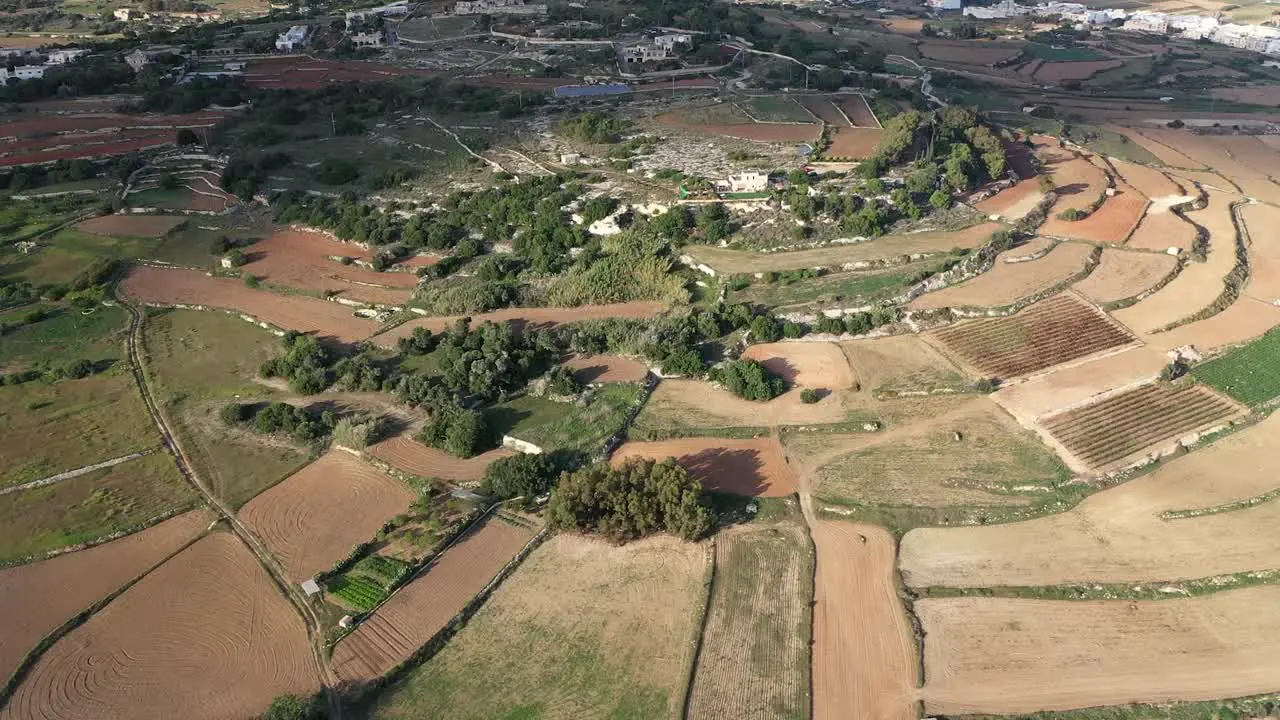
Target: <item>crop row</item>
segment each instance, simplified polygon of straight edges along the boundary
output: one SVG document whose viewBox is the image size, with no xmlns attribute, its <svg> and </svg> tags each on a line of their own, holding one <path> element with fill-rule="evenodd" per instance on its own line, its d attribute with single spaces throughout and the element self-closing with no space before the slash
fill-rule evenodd
<svg viewBox="0 0 1280 720">
<path fill-rule="evenodd" d="M 407 567 L 405 563 L 394 559 L 376 555 L 371 555 L 360 560 L 352 569 L 352 574 L 362 576 L 378 584 L 384 589 L 389 589 L 399 580 Z"/>
<path fill-rule="evenodd" d="M 344 575 L 332 579 L 328 584 L 328 591 L 352 607 L 362 611 L 368 611 L 378 604 L 386 595 L 384 589 L 369 579 L 360 576 Z"/>
<path fill-rule="evenodd" d="M 1259 405 L 1280 397 L 1280 329 L 1274 329 L 1255 341 L 1194 368 L 1192 374 L 1200 381 L 1212 386 L 1244 404 Z"/>
</svg>

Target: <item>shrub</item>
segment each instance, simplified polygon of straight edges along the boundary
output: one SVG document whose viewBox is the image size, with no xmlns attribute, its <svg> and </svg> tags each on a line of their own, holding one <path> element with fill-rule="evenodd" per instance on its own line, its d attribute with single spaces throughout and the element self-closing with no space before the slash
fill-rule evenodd
<svg viewBox="0 0 1280 720">
<path fill-rule="evenodd" d="M 87 359 L 81 358 L 67 363 L 56 372 L 56 376 L 69 379 L 79 379 L 84 378 L 93 373 L 94 369 L 93 363 Z"/>
<path fill-rule="evenodd" d="M 613 541 L 621 542 L 664 531 L 687 540 L 697 540 L 711 528 L 712 517 L 702 485 L 671 459 L 659 462 L 637 458 L 615 469 L 602 462 L 562 477 L 549 502 L 547 515 L 550 528 L 598 533 Z"/>
<path fill-rule="evenodd" d="M 236 425 L 247 421 L 253 417 L 253 409 L 251 405 L 240 403 L 229 403 L 221 408 L 219 415 L 223 423 L 229 425 Z"/>
<path fill-rule="evenodd" d="M 662 373 L 668 375 L 701 376 L 705 370 L 705 364 L 698 350 L 694 348 L 683 348 L 667 355 L 661 362 Z"/>
<path fill-rule="evenodd" d="M 492 463 L 486 468 L 480 487 L 482 491 L 501 499 L 524 497 L 527 505 L 534 498 L 550 491 L 555 479 L 557 469 L 547 455 L 520 454 L 510 457 L 502 458 Z"/>
<path fill-rule="evenodd" d="M 757 361 L 749 359 L 741 359 L 729 362 L 713 370 L 712 379 L 722 383 L 732 393 L 745 399 L 756 401 L 766 401 L 778 396 L 785 391 L 785 383 L 782 378 L 770 372 Z"/>
<path fill-rule="evenodd" d="M 775 342 L 781 338 L 783 334 L 783 327 L 781 322 L 776 318 L 771 315 L 762 315 L 754 317 L 749 326 L 753 338 L 757 341 L 766 343 Z"/>
<path fill-rule="evenodd" d="M 261 284 L 259 278 L 252 274 L 245 274 L 243 278 L 243 282 L 246 287 L 253 289 L 259 288 Z"/>
<path fill-rule="evenodd" d="M 1067 208 L 1059 213 L 1056 217 L 1060 220 L 1067 221 L 1080 221 L 1087 217 L 1087 212 L 1074 208 Z"/>
<path fill-rule="evenodd" d="M 806 388 L 801 391 L 800 397 L 802 403 L 809 404 L 817 403 L 821 398 L 821 394 L 817 389 L 811 388 Z"/>
<path fill-rule="evenodd" d="M 238 248 L 232 248 L 225 256 L 232 267 L 239 267 L 245 264 L 246 258 L 243 252 Z"/>
<path fill-rule="evenodd" d="M 582 390 L 582 386 L 573 375 L 572 371 L 562 365 L 554 368 L 547 374 L 547 390 L 554 395 L 563 396 L 570 396 L 578 394 Z"/>
<path fill-rule="evenodd" d="M 262 716 L 262 720 L 322 720 L 328 715 L 318 696 L 307 698 L 296 695 L 283 695 L 274 699 Z"/>
<path fill-rule="evenodd" d="M 328 158 L 321 162 L 315 173 L 316 178 L 319 182 L 329 185 L 340 185 L 352 182 L 359 177 L 360 172 L 357 166 L 351 162 L 340 158 Z"/>
<path fill-rule="evenodd" d="M 998 386 L 998 382 L 993 378 L 982 378 L 974 383 L 974 390 L 980 393 L 987 394 L 995 391 Z"/>
<path fill-rule="evenodd" d="M 409 355 L 421 356 L 430 353 L 435 345 L 434 338 L 428 328 L 416 327 L 412 331 L 409 337 L 400 338 L 397 343 L 400 352 Z"/>
<path fill-rule="evenodd" d="M 802 337 L 807 334 L 807 327 L 802 324 L 790 321 L 786 321 L 783 325 L 783 336 L 790 339 L 796 339 Z"/>
<path fill-rule="evenodd" d="M 343 418 L 337 422 L 332 431 L 333 443 L 355 450 L 363 450 L 374 440 L 377 430 L 377 419 L 369 419 Z"/>
<path fill-rule="evenodd" d="M 937 189 L 930 195 L 929 200 L 930 205 L 939 210 L 945 209 L 951 206 L 951 197 L 948 193 L 941 189 Z"/>
</svg>

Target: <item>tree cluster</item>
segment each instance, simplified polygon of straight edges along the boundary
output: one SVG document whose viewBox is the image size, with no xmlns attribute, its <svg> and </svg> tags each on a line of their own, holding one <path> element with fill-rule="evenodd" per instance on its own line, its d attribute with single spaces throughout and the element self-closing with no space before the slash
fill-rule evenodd
<svg viewBox="0 0 1280 720">
<path fill-rule="evenodd" d="M 265 361 L 260 368 L 260 374 L 264 377 L 282 377 L 288 380 L 291 389 L 302 394 L 313 394 L 321 392 L 332 384 L 334 376 L 330 366 L 334 361 L 333 355 L 319 343 L 314 336 L 291 331 L 282 338 L 285 355 Z"/>
<path fill-rule="evenodd" d="M 597 111 L 588 111 L 562 120 L 558 127 L 560 133 L 570 138 L 593 144 L 605 144 L 618 142 L 621 134 L 631 126 L 628 121 Z"/>
<path fill-rule="evenodd" d="M 281 402 L 263 404 L 229 403 L 220 410 L 220 418 L 227 425 L 248 427 L 259 433 L 266 434 L 284 433 L 303 443 L 319 440 L 330 435 L 338 420 L 330 410 L 317 413 Z"/>
<path fill-rule="evenodd" d="M 767 401 L 783 393 L 787 388 L 784 380 L 753 359 L 740 359 L 727 362 L 720 366 L 713 368 L 709 376 L 711 380 L 722 384 L 732 393 L 747 400 L 758 401 Z"/>
<path fill-rule="evenodd" d="M 524 497 L 527 506 L 534 498 L 545 494 L 551 490 L 558 474 L 558 469 L 549 456 L 540 454 L 518 454 L 513 456 L 499 459 L 489 465 L 485 470 L 480 489 L 487 494 L 503 500 L 519 497 Z"/>
<path fill-rule="evenodd" d="M 548 525 L 554 529 L 597 533 L 615 542 L 623 542 L 663 531 L 688 540 L 695 540 L 705 535 L 712 526 L 712 514 L 701 484 L 672 460 L 659 462 L 638 458 L 615 469 L 603 463 L 592 465 L 562 477 L 552 493 L 547 512 Z"/>
</svg>

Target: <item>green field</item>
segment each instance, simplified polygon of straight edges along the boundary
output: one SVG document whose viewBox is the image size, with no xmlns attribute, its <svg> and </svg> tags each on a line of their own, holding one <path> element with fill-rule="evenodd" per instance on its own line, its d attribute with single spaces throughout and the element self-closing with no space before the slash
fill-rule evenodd
<svg viewBox="0 0 1280 720">
<path fill-rule="evenodd" d="M 629 383 L 611 383 L 599 388 L 585 407 L 526 395 L 490 408 L 486 412 L 495 433 L 508 434 L 539 446 L 548 451 L 562 450 L 592 456 L 600 452 L 606 439 L 621 429 L 627 415 L 643 393 L 641 385 Z"/>
<path fill-rule="evenodd" d="M 788 307 L 819 302 L 843 302 L 847 304 L 862 305 L 890 295 L 906 286 L 908 279 L 921 269 L 937 266 L 936 262 L 927 262 L 883 272 L 834 273 L 814 278 L 788 282 L 784 276 L 771 284 L 758 280 L 742 290 L 729 292 L 729 299 L 734 302 L 750 302 L 770 307 Z"/>
<path fill-rule="evenodd" d="M 752 98 L 738 102 L 738 106 L 757 120 L 765 122 L 784 122 L 803 123 L 814 122 L 813 116 L 803 109 L 791 97 L 766 97 Z"/>
<path fill-rule="evenodd" d="M 385 598 L 408 565 L 400 561 L 377 555 L 371 555 L 360 560 L 348 571 L 326 582 L 326 590 L 351 608 L 364 612 L 370 610 Z"/>
<path fill-rule="evenodd" d="M 149 311 L 145 332 L 148 374 L 157 401 L 164 409 L 201 476 L 218 495 L 237 507 L 306 463 L 306 453 L 287 442 L 224 426 L 216 414 L 223 405 L 236 399 L 273 397 L 273 390 L 253 381 L 262 362 L 278 353 L 279 340 L 270 333 L 233 316 L 221 313 L 183 310 Z"/>
<path fill-rule="evenodd" d="M 171 456 L 162 450 L 150 455 L 108 468 L 46 486 L 0 495 L 0 563 L 55 549 L 94 540 L 113 533 L 132 530 L 160 516 L 193 506 L 197 501 L 196 493 L 179 474 Z"/>
<path fill-rule="evenodd" d="M 1085 47 L 1072 47 L 1058 48 L 1038 43 L 1027 43 L 1023 49 L 1026 54 L 1050 62 L 1068 62 L 1102 60 L 1107 58 L 1091 48 Z"/>
<path fill-rule="evenodd" d="M 119 307 L 99 306 L 87 309 L 80 309 L 65 305 L 44 303 L 15 309 L 0 313 L 0 324 L 16 325 L 37 308 L 49 316 L 35 323 L 18 325 L 4 334 L 0 340 L 0 367 L 46 363 L 55 364 L 72 359 L 85 358 L 93 360 L 108 357 L 118 359 L 127 325 L 127 313 Z"/>
<path fill-rule="evenodd" d="M 1252 406 L 1263 404 L 1280 396 L 1280 329 L 1275 329 L 1249 344 L 1231 351 L 1220 357 L 1197 366 L 1191 372 L 1196 379 L 1221 391 L 1242 403 Z"/>
</svg>

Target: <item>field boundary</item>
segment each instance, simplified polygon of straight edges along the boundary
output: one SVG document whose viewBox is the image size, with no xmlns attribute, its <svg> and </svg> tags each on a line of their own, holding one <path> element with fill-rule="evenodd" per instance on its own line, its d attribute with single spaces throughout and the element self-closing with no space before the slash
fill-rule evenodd
<svg viewBox="0 0 1280 720">
<path fill-rule="evenodd" d="M 153 447 L 107 460 L 73 469 L 21 484 L 0 488 L 0 496 L 53 484 L 85 475 L 98 470 L 111 468 L 154 453 L 157 448 Z"/>
<path fill-rule="evenodd" d="M 114 591 L 101 598 L 45 635 L 37 644 L 26 653 L 0 690 L 0 710 L 5 707 L 21 683 L 46 651 L 68 634 L 85 623 L 93 616 L 143 579 L 185 550 L 209 535 L 210 530 L 206 529 Z"/>
<path fill-rule="evenodd" d="M 178 515 L 192 510 L 199 506 L 199 500 L 194 500 L 115 532 L 78 544 L 52 549 L 40 554 L 32 555 L 7 561 L 0 562 L 0 569 L 35 563 L 54 558 L 66 554 L 90 549 L 145 530 Z"/>
<path fill-rule="evenodd" d="M 1219 295 L 1211 304 L 1188 316 L 1156 330 L 1152 334 L 1165 332 L 1189 324 L 1210 318 L 1226 310 L 1239 298 L 1241 291 L 1250 279 L 1250 266 L 1247 247 L 1252 244 L 1246 227 L 1239 215 L 1239 208 L 1249 202 L 1241 200 L 1230 203 L 1230 214 L 1235 231 L 1234 244 L 1236 262 L 1232 269 L 1223 279 L 1224 288 Z"/>
<path fill-rule="evenodd" d="M 1033 599 L 1069 602 L 1084 602 L 1102 600 L 1158 600 L 1197 597 L 1262 585 L 1274 585 L 1280 582 L 1280 567 L 1189 579 L 1132 583 L 1077 583 L 1037 586 L 1001 586 L 973 587 L 929 586 L 912 589 L 918 597 L 932 599 L 968 597 Z"/>
<path fill-rule="evenodd" d="M 1133 296 L 1098 305 L 1104 312 L 1112 312 L 1132 306 L 1161 290 L 1179 276 L 1188 264 L 1186 258 L 1180 255 L 1175 265 L 1165 277 L 1150 287 Z"/>
<path fill-rule="evenodd" d="M 695 625 L 691 657 L 682 679 L 682 699 L 680 716 L 681 720 L 687 720 L 690 710 L 697 671 L 700 663 L 717 575 L 716 538 L 713 536 L 708 543 L 705 552 L 707 556 L 707 568 L 704 572 L 699 618 Z"/>
<path fill-rule="evenodd" d="M 1090 276 L 1100 263 L 1103 247 L 1090 243 L 1080 243 L 1090 245 L 1092 249 L 1087 257 L 1081 270 L 1060 282 L 1007 305 L 990 307 L 976 306 L 961 306 L 948 308 L 953 316 L 963 319 L 1005 317 L 1013 315 L 1038 302 L 1063 292 Z M 1096 304 L 1086 300 L 1091 306 Z M 1059 242 L 1055 247 L 1064 243 Z"/>
<path fill-rule="evenodd" d="M 1162 512 L 1160 516 L 1162 520 L 1177 520 L 1195 518 L 1210 515 L 1232 512 L 1239 510 L 1247 509 L 1273 501 L 1280 497 L 1280 487 L 1267 492 L 1247 498 L 1204 508 L 1183 510 L 1169 510 Z"/>
</svg>

